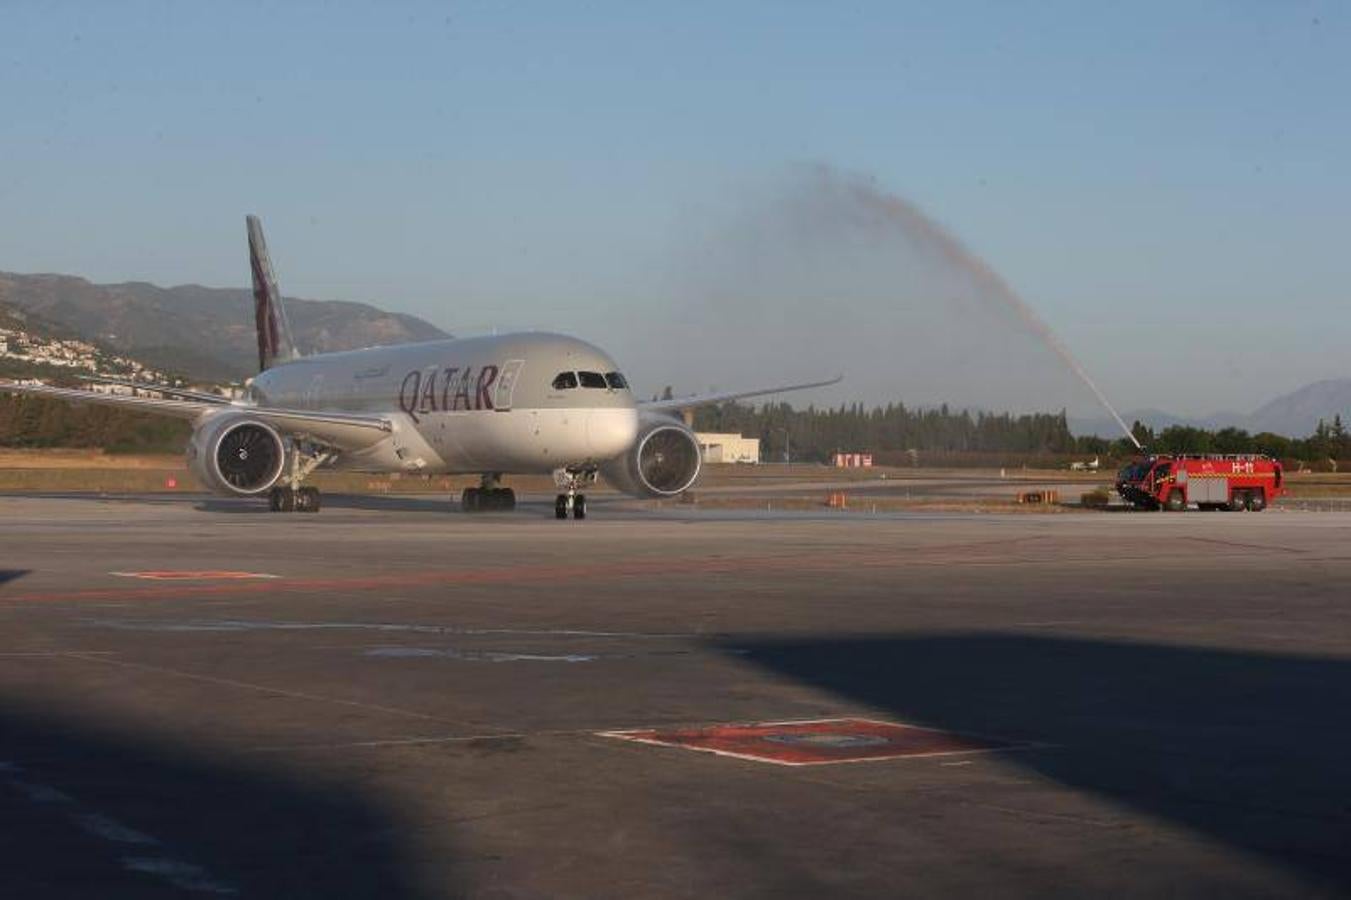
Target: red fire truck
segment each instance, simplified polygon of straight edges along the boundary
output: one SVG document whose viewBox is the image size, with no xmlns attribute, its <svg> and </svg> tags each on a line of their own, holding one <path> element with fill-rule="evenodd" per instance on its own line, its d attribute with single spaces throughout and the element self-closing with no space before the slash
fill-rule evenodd
<svg viewBox="0 0 1351 900">
<path fill-rule="evenodd" d="M 1134 461 L 1119 472 L 1116 487 L 1123 499 L 1137 507 L 1178 511 L 1193 505 L 1200 509 L 1219 509 L 1260 511 L 1284 492 L 1282 464 L 1268 456 L 1257 454 L 1185 454 L 1148 456 Z"/>
</svg>

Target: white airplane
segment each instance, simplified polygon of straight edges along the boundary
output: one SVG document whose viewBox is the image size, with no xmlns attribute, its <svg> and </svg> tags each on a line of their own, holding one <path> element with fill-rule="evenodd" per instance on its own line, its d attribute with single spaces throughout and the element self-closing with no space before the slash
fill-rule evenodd
<svg viewBox="0 0 1351 900">
<path fill-rule="evenodd" d="M 156 384 L 100 377 L 91 380 L 146 389 L 159 397 L 94 393 L 84 390 L 0 381 L 0 391 L 116 406 L 187 419 L 195 427 L 186 451 L 191 470 L 212 491 L 231 496 L 268 496 L 272 511 L 319 511 L 320 492 L 302 482 L 319 467 L 376 472 L 481 474 L 481 485 L 462 492 L 464 511 L 513 509 L 515 493 L 500 482 L 505 474 L 553 473 L 558 487 L 556 518 L 586 516 L 585 488 L 602 475 L 611 485 L 634 496 L 667 497 L 683 493 L 697 481 L 701 465 L 699 444 L 678 413 L 697 406 L 835 384 L 842 379 L 638 403 L 612 358 L 591 344 L 560 334 L 522 333 L 467 339 L 453 339 L 306 356 L 296 352 L 258 218 L 247 220 L 260 367 L 242 401 Z"/>
</svg>

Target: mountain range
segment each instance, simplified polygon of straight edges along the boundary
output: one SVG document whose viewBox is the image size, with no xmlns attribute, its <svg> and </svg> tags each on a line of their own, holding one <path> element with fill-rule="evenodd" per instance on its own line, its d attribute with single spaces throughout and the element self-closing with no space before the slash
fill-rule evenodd
<svg viewBox="0 0 1351 900">
<path fill-rule="evenodd" d="M 209 380 L 241 380 L 257 371 L 257 356 L 252 293 L 248 290 L 185 285 L 163 288 L 147 283 L 94 284 L 84 278 L 57 274 L 17 274 L 0 272 L 0 306 L 18 311 L 64 336 L 83 339 L 160 369 Z M 284 302 L 296 343 L 303 352 L 325 352 L 448 337 L 442 330 L 418 317 L 386 311 L 364 303 L 287 298 Z"/>
<path fill-rule="evenodd" d="M 1229 427 L 1241 428 L 1253 434 L 1269 432 L 1290 437 L 1307 437 L 1315 431 L 1320 419 L 1330 423 L 1337 414 L 1351 426 L 1351 378 L 1338 378 L 1315 382 L 1270 400 L 1250 413 L 1222 412 L 1200 417 L 1178 416 L 1158 409 L 1139 409 L 1126 412 L 1121 416 L 1128 423 L 1139 421 L 1157 431 L 1176 425 L 1198 427 L 1212 430 Z M 1069 423 L 1072 432 L 1078 435 L 1096 435 L 1113 438 L 1121 436 L 1120 429 L 1111 418 L 1105 416 L 1089 418 L 1071 417 Z"/>
</svg>

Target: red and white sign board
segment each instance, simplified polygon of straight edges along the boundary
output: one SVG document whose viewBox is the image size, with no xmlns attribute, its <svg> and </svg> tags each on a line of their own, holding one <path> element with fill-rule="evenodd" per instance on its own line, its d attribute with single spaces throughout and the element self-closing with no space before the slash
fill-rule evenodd
<svg viewBox="0 0 1351 900">
<path fill-rule="evenodd" d="M 1030 746 L 1021 743 L 964 735 L 918 726 L 855 718 L 804 721 L 713 725 L 689 728 L 633 730 L 602 732 L 601 736 L 649 744 L 675 747 L 788 766 L 815 765 L 888 759 L 988 752 Z"/>
</svg>

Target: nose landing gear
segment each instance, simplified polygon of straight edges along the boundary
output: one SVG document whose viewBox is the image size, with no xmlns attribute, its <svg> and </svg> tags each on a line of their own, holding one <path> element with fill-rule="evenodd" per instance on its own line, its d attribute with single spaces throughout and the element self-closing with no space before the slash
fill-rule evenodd
<svg viewBox="0 0 1351 900">
<path fill-rule="evenodd" d="M 560 494 L 556 497 L 555 508 L 555 518 L 561 520 L 567 518 L 570 510 L 574 519 L 580 520 L 586 518 L 586 497 L 582 494 Z"/>
<path fill-rule="evenodd" d="M 586 496 L 579 490 L 587 485 L 595 483 L 597 479 L 597 469 L 574 470 L 561 469 L 554 472 L 555 483 L 565 491 L 557 495 L 555 503 L 555 518 L 562 520 L 568 518 L 569 511 L 575 520 L 586 519 L 587 509 Z"/>
</svg>

